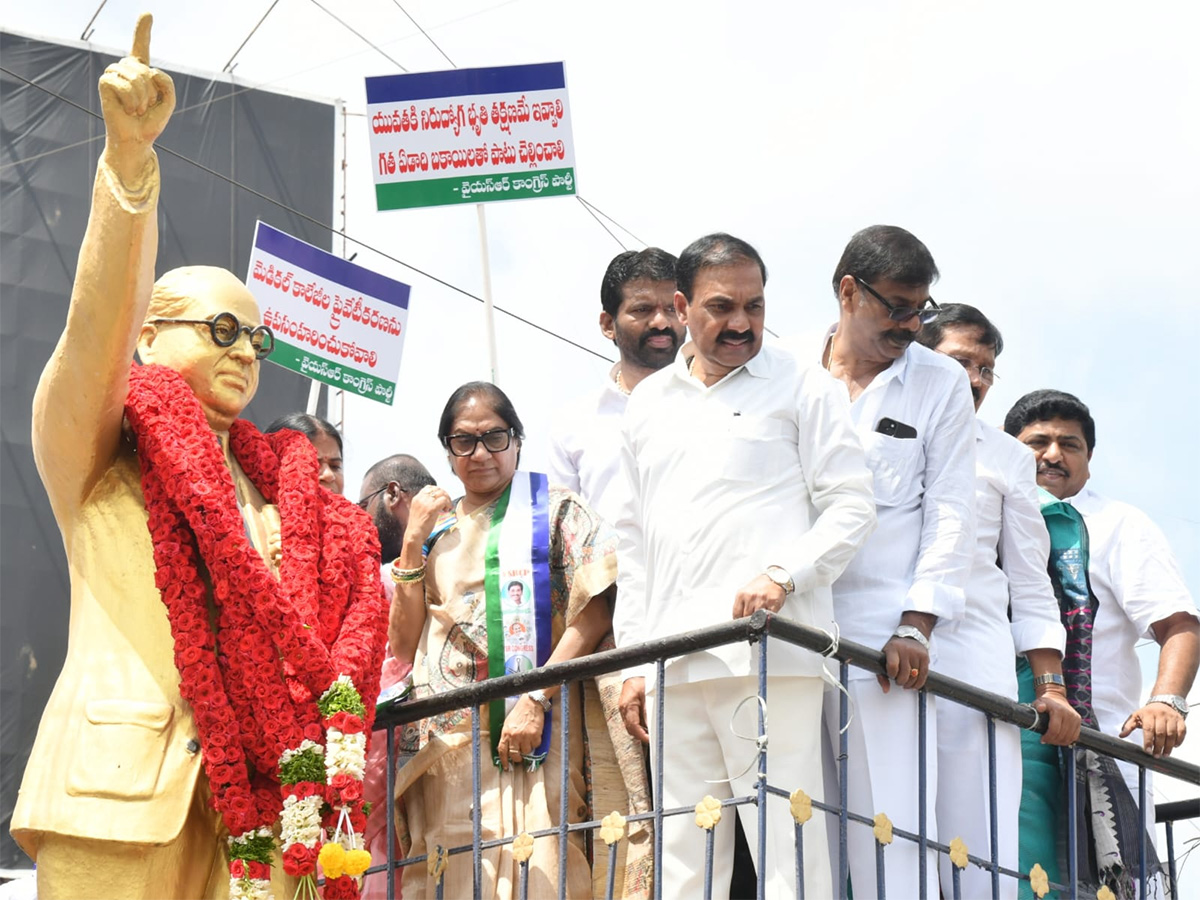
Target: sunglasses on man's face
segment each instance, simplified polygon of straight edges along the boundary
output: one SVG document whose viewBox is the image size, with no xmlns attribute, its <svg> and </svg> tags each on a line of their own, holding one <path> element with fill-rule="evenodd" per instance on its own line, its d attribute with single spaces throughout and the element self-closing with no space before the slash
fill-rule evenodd
<svg viewBox="0 0 1200 900">
<path fill-rule="evenodd" d="M 274 338 L 272 330 L 263 324 L 253 328 L 242 324 L 232 312 L 222 312 L 209 319 L 161 318 L 152 319 L 149 324 L 175 324 L 204 325 L 208 327 L 212 341 L 219 347 L 232 347 L 244 332 L 248 335 L 256 357 L 261 360 L 269 356 L 274 348 Z"/>
<path fill-rule="evenodd" d="M 922 325 L 930 323 L 938 314 L 940 307 L 932 298 L 928 298 L 921 307 L 905 307 L 892 304 L 868 284 L 857 276 L 852 276 L 857 284 L 863 288 L 883 305 L 888 311 L 888 318 L 895 322 L 901 324 L 911 321 L 913 317 L 918 317 Z"/>
</svg>

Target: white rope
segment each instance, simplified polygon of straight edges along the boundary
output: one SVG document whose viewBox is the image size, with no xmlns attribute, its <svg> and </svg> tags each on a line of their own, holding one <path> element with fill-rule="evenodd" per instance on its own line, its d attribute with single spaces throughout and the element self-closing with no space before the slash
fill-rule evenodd
<svg viewBox="0 0 1200 900">
<path fill-rule="evenodd" d="M 735 708 L 730 718 L 729 728 L 732 735 L 739 739 L 750 741 L 754 743 L 756 752 L 748 765 L 737 775 L 725 779 L 705 780 L 705 784 L 714 784 L 729 783 L 744 776 L 763 758 L 768 746 L 768 715 L 766 702 L 760 695 L 752 694 L 743 698 Z M 763 718 L 762 735 L 748 735 L 738 732 L 734 726 L 735 721 L 738 714 L 747 702 L 753 700 L 758 702 Z M 765 773 L 759 771 L 759 778 L 765 778 Z"/>
<path fill-rule="evenodd" d="M 846 732 L 854 716 L 854 701 L 844 684 L 829 669 L 827 663 L 822 663 L 822 671 L 821 676 L 823 681 L 836 689 L 846 696 L 848 703 L 848 714 L 846 724 L 839 729 L 839 735 Z M 816 628 L 830 638 L 830 646 L 821 654 L 827 659 L 834 657 L 840 647 L 840 625 L 834 620 L 833 625 L 833 633 L 820 628 Z"/>
</svg>

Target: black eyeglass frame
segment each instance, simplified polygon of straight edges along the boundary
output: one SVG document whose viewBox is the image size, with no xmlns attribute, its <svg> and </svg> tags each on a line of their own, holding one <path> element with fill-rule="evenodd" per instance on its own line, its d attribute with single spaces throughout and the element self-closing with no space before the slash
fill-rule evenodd
<svg viewBox="0 0 1200 900">
<path fill-rule="evenodd" d="M 898 306 L 891 303 L 866 282 L 857 275 L 852 275 L 856 283 L 863 288 L 883 305 L 888 311 L 888 318 L 899 324 L 905 323 L 917 316 L 922 325 L 929 324 L 938 314 L 940 307 L 932 297 L 928 298 L 922 306 L 918 308 Z"/>
<path fill-rule="evenodd" d="M 382 487 L 361 498 L 357 502 L 358 506 L 365 511 L 367 511 L 371 500 L 380 494 L 388 490 L 393 484 L 397 484 L 397 482 L 392 481 L 387 483 Z"/>
<path fill-rule="evenodd" d="M 985 366 L 980 366 L 965 357 L 951 356 L 950 358 L 959 363 L 968 373 L 973 369 L 979 370 L 979 377 L 981 382 L 990 386 L 994 384 L 995 380 L 999 377 L 993 367 Z"/>
<path fill-rule="evenodd" d="M 500 453 L 508 450 L 515 435 L 515 429 L 510 427 L 505 429 L 493 429 L 478 435 L 461 433 L 446 435 L 442 441 L 443 445 L 450 454 L 457 457 L 464 458 L 472 456 L 481 442 L 489 453 Z M 457 452 L 451 444 L 456 440 L 464 441 L 468 439 L 472 441 L 470 449 L 466 452 Z M 488 442 L 489 437 L 501 435 L 505 437 L 503 446 L 491 447 Z"/>
<path fill-rule="evenodd" d="M 219 313 L 208 319 L 191 319 L 162 317 L 149 320 L 149 324 L 157 325 L 162 323 L 179 324 L 204 325 L 208 326 L 213 343 L 221 347 L 230 347 L 237 343 L 243 333 L 248 335 L 257 359 L 265 359 L 273 352 L 275 343 L 273 330 L 269 327 L 264 325 L 253 327 L 242 325 L 234 313 L 226 311 Z M 217 329 L 220 322 L 235 328 L 233 338 L 224 341 L 218 336 Z M 260 342 L 255 344 L 255 335 L 262 335 Z"/>
</svg>

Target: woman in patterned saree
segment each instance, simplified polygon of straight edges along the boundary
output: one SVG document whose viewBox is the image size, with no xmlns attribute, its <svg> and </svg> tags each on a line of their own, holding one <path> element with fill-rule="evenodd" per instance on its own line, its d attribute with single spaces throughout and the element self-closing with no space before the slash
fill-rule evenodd
<svg viewBox="0 0 1200 900">
<path fill-rule="evenodd" d="M 426 486 L 413 499 L 402 550 L 391 571 L 395 586 L 388 639 L 396 659 L 413 661 L 414 697 L 423 697 L 500 675 L 594 653 L 609 632 L 616 574 L 616 536 L 574 493 L 548 486 L 544 475 L 516 471 L 524 429 L 509 399 L 491 383 L 473 382 L 460 387 L 449 399 L 439 424 L 439 438 L 466 493 L 455 503 L 442 488 Z M 484 842 L 556 826 L 561 808 L 559 690 L 555 687 L 488 705 L 481 721 L 481 823 Z M 404 761 L 396 776 L 397 823 L 402 845 L 409 856 L 472 843 L 471 710 L 457 710 L 407 726 L 400 744 Z M 624 732 L 617 709 L 619 674 L 571 687 L 568 799 L 571 823 L 647 808 L 641 754 Z M 516 897 L 520 873 L 508 844 L 482 852 L 483 898 Z M 559 896 L 558 837 L 536 838 L 529 867 L 529 897 Z M 586 835 L 575 831 L 568 840 L 566 884 L 568 897 L 592 897 L 593 880 Z M 625 897 L 643 895 L 649 887 L 648 842 L 645 831 L 631 835 L 623 880 Z M 471 855 L 452 855 L 444 875 L 446 897 L 470 896 L 473 882 Z M 406 868 L 402 887 L 406 900 L 435 895 L 425 864 Z M 608 857 L 601 846 L 597 870 Z"/>
</svg>

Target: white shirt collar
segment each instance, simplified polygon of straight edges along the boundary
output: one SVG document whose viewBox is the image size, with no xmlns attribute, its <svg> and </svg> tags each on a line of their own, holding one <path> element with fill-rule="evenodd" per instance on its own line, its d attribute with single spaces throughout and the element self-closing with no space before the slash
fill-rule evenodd
<svg viewBox="0 0 1200 900">
<path fill-rule="evenodd" d="M 917 343 L 913 342 L 908 346 L 903 354 L 885 369 L 880 372 L 871 382 L 873 387 L 876 383 L 883 385 L 894 378 L 903 384 L 907 373 L 909 357 Z M 824 363 L 829 344 L 836 332 L 837 325 L 836 321 L 827 331 L 821 346 L 820 354 L 818 358 L 819 362 Z"/>
<path fill-rule="evenodd" d="M 690 364 L 695 352 L 687 356 L 684 351 L 695 350 L 691 345 L 686 345 L 680 351 L 673 365 L 672 372 L 675 377 L 685 380 L 710 389 L 726 382 L 742 371 L 756 378 L 770 378 L 773 369 L 766 345 L 761 346 L 758 353 L 744 364 L 730 371 L 717 382 L 712 385 L 705 386 L 699 379 L 693 377 L 690 370 Z"/>
</svg>

